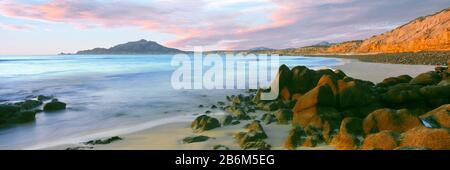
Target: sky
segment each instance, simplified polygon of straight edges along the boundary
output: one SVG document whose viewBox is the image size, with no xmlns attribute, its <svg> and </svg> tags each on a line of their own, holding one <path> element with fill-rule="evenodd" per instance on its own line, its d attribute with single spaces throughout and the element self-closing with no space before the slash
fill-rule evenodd
<svg viewBox="0 0 450 170">
<path fill-rule="evenodd" d="M 316 44 L 323 41 L 336 42 L 368 38 L 374 35 L 388 31 L 420 16 L 432 14 L 446 8 L 450 7 L 450 0 L 271 0 L 0 0 L 0 55 L 33 55 L 56 54 L 62 52 L 71 52 L 98 47 L 109 47 L 122 43 L 144 39 L 155 41 L 167 46 L 184 50 L 191 50 L 199 46 L 206 50 L 233 50 L 246 49 L 258 47 L 280 48 L 292 48 Z"/>
</svg>

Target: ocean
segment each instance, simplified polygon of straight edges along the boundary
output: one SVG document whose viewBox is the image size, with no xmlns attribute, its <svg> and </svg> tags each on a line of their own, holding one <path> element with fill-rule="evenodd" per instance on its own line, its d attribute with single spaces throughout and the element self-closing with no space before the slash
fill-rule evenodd
<svg viewBox="0 0 450 170">
<path fill-rule="evenodd" d="M 244 92 L 245 90 L 198 89 L 188 90 L 175 90 L 171 84 L 171 75 L 178 68 L 171 65 L 172 55 L 50 55 L 46 56 L 0 56 L 0 103 L 9 103 L 19 101 L 39 95 L 52 96 L 68 104 L 66 111 L 47 113 L 43 112 L 36 114 L 36 121 L 30 123 L 14 125 L 0 129 L 0 149 L 39 149 L 57 145 L 78 143 L 89 140 L 134 132 L 167 123 L 193 120 L 196 113 L 202 113 L 210 109 L 214 115 L 215 110 L 206 108 L 199 108 L 198 105 L 210 106 L 220 101 L 226 102 L 225 96 Z M 313 68 L 323 68 L 340 65 L 342 60 L 331 58 L 292 56 L 284 56 L 280 58 L 280 64 L 286 64 L 291 67 L 298 65 L 303 65 Z"/>
</svg>

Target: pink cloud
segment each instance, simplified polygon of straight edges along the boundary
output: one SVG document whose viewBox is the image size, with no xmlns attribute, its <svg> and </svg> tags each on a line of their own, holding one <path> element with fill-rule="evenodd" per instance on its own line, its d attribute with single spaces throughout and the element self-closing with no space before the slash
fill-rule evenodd
<svg viewBox="0 0 450 170">
<path fill-rule="evenodd" d="M 175 35 L 176 39 L 166 42 L 167 45 L 188 50 L 193 46 L 204 46 L 223 49 L 244 49 L 259 46 L 266 46 L 274 48 L 294 47 L 312 44 L 319 40 L 340 41 L 367 37 L 385 30 L 382 24 L 378 29 L 355 29 L 355 24 L 361 27 L 370 23 L 374 26 L 381 22 L 392 27 L 393 23 L 398 24 L 409 20 L 418 16 L 431 13 L 450 3 L 437 0 L 432 0 L 425 2 L 418 0 L 400 0 L 396 1 L 386 0 L 371 1 L 353 0 L 277 0 L 255 1 L 254 2 L 264 3 L 271 7 L 252 10 L 252 15 L 244 10 L 233 10 L 216 12 L 218 8 L 240 3 L 242 1 L 231 1 L 223 4 L 212 1 L 187 0 L 179 1 L 153 1 L 149 3 L 140 3 L 123 1 L 51 0 L 46 2 L 33 4 L 7 0 L 0 2 L 0 14 L 7 17 L 50 22 L 66 23 L 79 28 L 104 27 L 108 28 L 115 27 L 134 27 L 140 29 L 167 33 Z M 266 21 L 258 24 L 247 24 L 239 19 L 255 15 L 266 16 Z M 19 29 L 24 26 L 0 26 L 2 28 L 14 28 Z"/>
</svg>

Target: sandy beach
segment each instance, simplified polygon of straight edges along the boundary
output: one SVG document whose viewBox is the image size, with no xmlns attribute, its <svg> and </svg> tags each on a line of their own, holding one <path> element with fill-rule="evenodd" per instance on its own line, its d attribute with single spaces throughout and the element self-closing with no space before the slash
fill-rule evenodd
<svg viewBox="0 0 450 170">
<path fill-rule="evenodd" d="M 190 150 L 194 149 L 207 150 L 211 149 L 215 145 L 224 145 L 232 149 L 240 149 L 233 138 L 233 134 L 244 130 L 243 126 L 251 121 L 242 121 L 238 125 L 225 126 L 200 133 L 194 133 L 190 127 L 191 121 L 184 122 L 169 123 L 129 134 L 121 135 L 122 140 L 108 144 L 91 146 L 91 149 L 102 150 Z M 433 70 L 435 66 L 413 65 L 383 64 L 362 62 L 355 60 L 343 60 L 344 65 L 335 66 L 331 69 L 341 69 L 349 76 L 360 79 L 371 81 L 375 83 L 382 81 L 386 77 L 403 75 L 407 74 L 413 77 L 424 72 Z M 273 149 L 277 150 L 284 149 L 283 144 L 292 125 L 280 125 L 273 123 L 268 125 L 262 124 L 268 136 L 267 143 L 271 145 Z M 209 140 L 202 142 L 183 144 L 182 140 L 183 138 L 196 135 L 203 135 L 211 137 Z M 314 147 L 302 147 L 296 148 L 302 150 L 313 149 L 318 150 L 325 149 L 327 150 L 334 149 L 332 146 L 321 145 Z M 69 145 L 62 145 L 43 149 L 57 150 L 71 147 L 86 146 L 82 144 L 71 144 Z M 225 112 L 219 110 L 208 115 L 219 119 Z M 254 116 L 263 115 L 259 111 Z"/>
</svg>

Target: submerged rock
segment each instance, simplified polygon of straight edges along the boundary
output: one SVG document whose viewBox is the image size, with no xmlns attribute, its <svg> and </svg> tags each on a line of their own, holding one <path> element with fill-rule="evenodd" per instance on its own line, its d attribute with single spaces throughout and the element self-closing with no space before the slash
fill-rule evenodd
<svg viewBox="0 0 450 170">
<path fill-rule="evenodd" d="M 202 116 L 198 116 L 191 124 L 191 128 L 195 131 L 193 132 L 202 132 L 204 131 L 213 129 L 221 126 L 218 120 L 215 118 L 210 117 L 206 115 L 200 115 Z"/>
<path fill-rule="evenodd" d="M 49 112 L 53 111 L 57 111 L 66 109 L 66 103 L 64 103 L 54 99 L 50 102 L 45 104 L 44 107 L 44 111 Z"/>
<path fill-rule="evenodd" d="M 24 102 L 20 102 L 13 104 L 18 106 L 21 107 L 22 110 L 28 110 L 33 109 L 40 106 L 41 104 L 42 106 L 42 102 L 37 100 L 25 100 Z"/>
<path fill-rule="evenodd" d="M 187 137 L 182 140 L 183 142 L 184 143 L 190 144 L 188 143 L 202 142 L 207 140 L 211 138 L 207 136 L 199 135 L 201 136 L 197 136 Z"/>
</svg>

